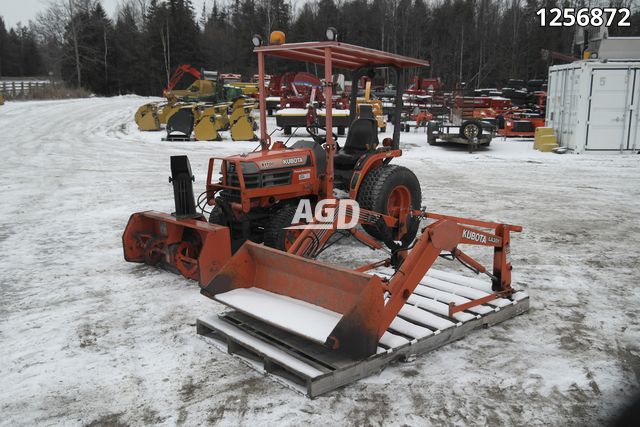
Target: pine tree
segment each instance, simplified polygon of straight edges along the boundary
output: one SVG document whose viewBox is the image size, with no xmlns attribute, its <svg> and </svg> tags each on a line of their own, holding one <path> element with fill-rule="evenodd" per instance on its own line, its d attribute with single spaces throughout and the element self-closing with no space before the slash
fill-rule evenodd
<svg viewBox="0 0 640 427">
<path fill-rule="evenodd" d="M 4 76 L 4 71 L 6 67 L 5 60 L 6 62 L 6 57 L 8 53 L 8 34 L 5 25 L 4 20 L 0 15 L 0 77 Z"/>
</svg>

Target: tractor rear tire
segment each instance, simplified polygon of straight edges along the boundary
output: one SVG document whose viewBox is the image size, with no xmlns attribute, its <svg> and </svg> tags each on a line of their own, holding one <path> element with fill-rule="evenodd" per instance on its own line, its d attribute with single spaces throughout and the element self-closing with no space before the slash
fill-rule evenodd
<svg viewBox="0 0 640 427">
<path fill-rule="evenodd" d="M 420 184 L 415 174 L 410 170 L 404 167 L 396 165 L 384 165 L 368 172 L 358 190 L 357 201 L 361 208 L 384 214 L 389 214 L 390 204 L 398 203 L 415 210 L 420 210 L 422 201 Z M 401 239 L 403 246 L 407 246 L 414 240 L 419 228 L 419 221 L 409 221 L 407 232 Z M 379 240 L 383 240 L 383 236 L 375 225 L 363 225 L 364 230 L 373 237 Z"/>
<path fill-rule="evenodd" d="M 301 230 L 288 230 L 284 228 L 291 226 L 297 209 L 297 205 L 288 203 L 277 208 L 265 226 L 264 231 L 264 244 L 267 246 L 284 251 L 287 251 L 301 232 Z"/>
<path fill-rule="evenodd" d="M 214 206 L 211 211 L 209 218 L 209 223 L 224 226 L 228 226 L 228 221 L 224 212 L 219 206 Z"/>
</svg>

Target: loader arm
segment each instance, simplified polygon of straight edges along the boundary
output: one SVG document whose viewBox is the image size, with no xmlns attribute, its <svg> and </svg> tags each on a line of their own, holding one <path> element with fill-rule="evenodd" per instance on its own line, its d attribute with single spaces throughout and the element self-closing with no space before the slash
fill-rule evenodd
<svg viewBox="0 0 640 427">
<path fill-rule="evenodd" d="M 378 332 L 380 337 L 395 318 L 402 307 L 418 285 L 420 281 L 444 250 L 449 252 L 451 256 L 477 272 L 486 274 L 491 278 L 493 293 L 486 297 L 471 301 L 461 306 L 449 305 L 449 316 L 499 297 L 510 296 L 513 291 L 511 287 L 511 265 L 507 259 L 510 241 L 509 231 L 519 232 L 523 229 L 519 226 L 480 221 L 431 213 L 423 213 L 423 217 L 437 220 L 424 228 L 421 236 L 417 238 L 413 247 L 406 255 L 400 267 L 386 284 L 389 295 Z M 489 273 L 484 266 L 458 248 L 459 244 L 468 244 L 494 247 L 494 258 L 493 273 Z M 469 226 L 472 225 L 494 229 L 496 233 L 491 233 Z"/>
</svg>

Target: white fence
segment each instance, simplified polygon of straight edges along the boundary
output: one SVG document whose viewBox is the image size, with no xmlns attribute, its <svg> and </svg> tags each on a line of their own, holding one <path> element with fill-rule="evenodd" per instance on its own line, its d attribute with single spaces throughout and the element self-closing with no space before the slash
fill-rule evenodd
<svg viewBox="0 0 640 427">
<path fill-rule="evenodd" d="M 13 97 L 17 97 L 27 95 L 31 89 L 41 87 L 47 87 L 53 83 L 49 80 L 27 79 L 6 79 L 0 80 L 0 93 L 2 93 L 6 96 Z"/>
</svg>

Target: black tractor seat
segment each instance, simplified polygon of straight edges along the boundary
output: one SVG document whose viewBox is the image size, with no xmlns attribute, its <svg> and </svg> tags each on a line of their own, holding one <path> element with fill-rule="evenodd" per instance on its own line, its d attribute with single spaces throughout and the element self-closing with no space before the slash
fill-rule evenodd
<svg viewBox="0 0 640 427">
<path fill-rule="evenodd" d="M 349 128 L 346 140 L 344 146 L 334 155 L 334 166 L 338 169 L 352 169 L 360 157 L 365 153 L 374 151 L 379 144 L 377 128 L 377 122 L 373 114 L 372 106 L 364 104 L 359 106 L 360 112 L 359 117 L 352 122 Z"/>
</svg>

